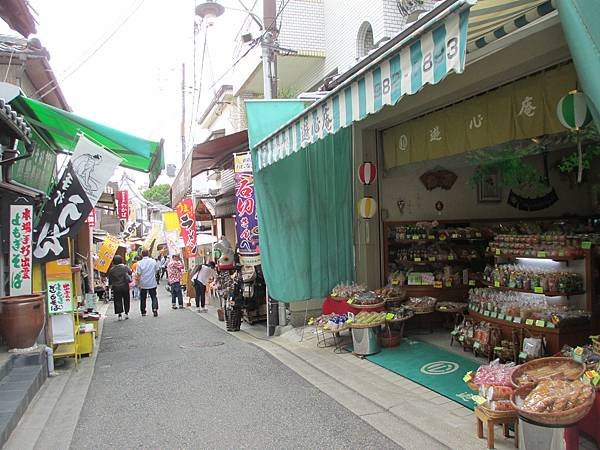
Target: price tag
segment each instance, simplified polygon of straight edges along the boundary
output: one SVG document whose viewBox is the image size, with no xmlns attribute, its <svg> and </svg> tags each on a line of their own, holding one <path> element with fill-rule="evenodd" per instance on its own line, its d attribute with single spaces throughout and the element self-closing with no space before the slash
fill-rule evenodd
<svg viewBox="0 0 600 450">
<path fill-rule="evenodd" d="M 399 284 L 399 280 L 397 279 L 392 279 L 391 284 L 394 286 Z"/>
<path fill-rule="evenodd" d="M 433 235 L 428 235 L 428 240 L 435 240 L 435 236 Z"/>
<path fill-rule="evenodd" d="M 479 395 L 474 395 L 476 396 L 472 396 L 472 400 L 478 405 L 480 405 L 486 402 L 487 400 L 483 397 Z"/>
<path fill-rule="evenodd" d="M 393 320 L 395 318 L 395 314 L 393 313 L 387 313 L 386 316 L 386 320 Z"/>
<path fill-rule="evenodd" d="M 428 257 L 428 259 L 430 262 L 434 262 L 436 261 L 436 257 Z"/>
<path fill-rule="evenodd" d="M 592 243 L 593 242 L 587 241 L 583 241 L 581 244 L 581 248 L 584 249 L 588 250 L 591 249 Z"/>
<path fill-rule="evenodd" d="M 473 345 L 473 349 L 480 349 L 481 347 L 481 345 L 479 341 L 475 341 Z"/>
<path fill-rule="evenodd" d="M 490 315 L 490 311 L 487 310 L 483 312 L 484 316 L 489 317 Z"/>
<path fill-rule="evenodd" d="M 536 320 L 535 323 L 536 326 L 540 327 L 544 327 L 545 325 L 545 321 L 543 320 Z"/>
<path fill-rule="evenodd" d="M 514 321 L 513 320 L 513 317 L 508 315 L 505 317 L 505 321 L 506 320 L 510 322 Z"/>
<path fill-rule="evenodd" d="M 520 317 L 515 317 L 513 320 L 513 322 L 518 324 L 522 323 L 522 318 Z"/>
<path fill-rule="evenodd" d="M 595 386 L 600 382 L 600 375 L 592 379 L 591 383 Z"/>
<path fill-rule="evenodd" d="M 308 325 L 310 326 L 314 324 L 314 318 L 310 318 L 308 321 Z"/>
<path fill-rule="evenodd" d="M 448 261 L 453 261 L 455 258 L 453 255 L 448 255 Z"/>
<path fill-rule="evenodd" d="M 442 282 L 440 281 L 434 281 L 434 288 L 436 288 L 441 289 L 443 286 Z"/>
<path fill-rule="evenodd" d="M 498 313 L 498 319 L 503 320 L 505 319 L 505 315 L 504 313 L 500 313 L 499 315 Z"/>
<path fill-rule="evenodd" d="M 519 353 L 519 359 L 521 359 L 525 360 L 529 357 L 528 356 L 527 352 L 523 352 L 525 351 Z"/>
<path fill-rule="evenodd" d="M 472 371 L 468 371 L 463 378 L 463 381 L 466 382 L 470 381 L 473 377 L 473 373 Z"/>
<path fill-rule="evenodd" d="M 528 325 L 532 325 L 534 324 L 534 320 L 532 319 L 526 319 L 526 320 L 525 324 Z"/>
<path fill-rule="evenodd" d="M 534 289 L 534 293 L 543 294 L 544 292 L 543 287 L 535 287 Z"/>
<path fill-rule="evenodd" d="M 476 280 L 469 280 L 468 285 L 471 286 L 476 286 Z"/>
<path fill-rule="evenodd" d="M 499 281 L 495 281 L 494 283 L 494 287 L 500 288 L 498 287 L 500 287 L 500 283 Z"/>
<path fill-rule="evenodd" d="M 494 311 L 495 312 L 492 312 L 490 316 L 493 318 L 497 318 L 498 317 L 498 313 Z"/>
<path fill-rule="evenodd" d="M 416 262 L 420 262 L 423 260 L 419 257 L 415 257 L 414 260 Z"/>
<path fill-rule="evenodd" d="M 500 249 L 496 249 L 495 252 L 496 255 L 501 255 L 501 251 Z"/>
<path fill-rule="evenodd" d="M 499 352 L 503 351 L 504 349 L 504 348 L 500 346 L 496 346 L 495 348 L 494 346 L 494 351 Z"/>
<path fill-rule="evenodd" d="M 447 236 L 445 235 L 440 235 L 439 238 L 440 241 L 445 241 L 447 238 Z"/>
<path fill-rule="evenodd" d="M 452 239 L 458 239 L 459 235 L 455 233 L 451 235 Z"/>
<path fill-rule="evenodd" d="M 412 238 L 412 240 L 419 240 L 419 236 L 417 235 L 413 235 Z"/>
<path fill-rule="evenodd" d="M 354 298 L 351 298 L 347 300 L 347 304 L 352 304 L 354 300 L 352 299 Z"/>
<path fill-rule="evenodd" d="M 546 322 L 546 328 L 556 328 L 555 324 L 551 322 Z"/>
<path fill-rule="evenodd" d="M 547 256 L 547 252 L 543 251 L 539 251 L 537 254 L 537 257 L 540 258 L 546 258 Z"/>
<path fill-rule="evenodd" d="M 345 324 L 348 325 L 352 323 L 353 323 L 353 319 L 350 319 L 350 318 L 346 320 Z"/>
</svg>

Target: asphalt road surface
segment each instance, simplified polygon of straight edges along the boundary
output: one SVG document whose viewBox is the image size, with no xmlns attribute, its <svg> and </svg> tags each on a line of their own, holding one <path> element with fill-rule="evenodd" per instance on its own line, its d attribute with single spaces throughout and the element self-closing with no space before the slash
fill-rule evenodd
<svg viewBox="0 0 600 450">
<path fill-rule="evenodd" d="M 375 449 L 398 448 L 393 442 L 261 349 L 240 340 L 202 318 L 202 314 L 189 310 L 172 310 L 164 284 L 159 286 L 160 302 L 159 317 L 140 317 L 138 301 L 132 302 L 131 320 L 117 321 L 110 305 L 92 381 L 71 444 L 73 449 L 101 448 L 120 449 L 232 449 L 249 448 L 264 449 L 371 448 Z"/>
</svg>

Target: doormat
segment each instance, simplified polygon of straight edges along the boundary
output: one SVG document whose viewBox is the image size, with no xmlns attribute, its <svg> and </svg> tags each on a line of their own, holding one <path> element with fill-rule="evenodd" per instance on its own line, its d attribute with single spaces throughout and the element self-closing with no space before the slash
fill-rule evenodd
<svg viewBox="0 0 600 450">
<path fill-rule="evenodd" d="M 443 396 L 473 410 L 475 405 L 472 399 L 473 393 L 463 380 L 463 376 L 470 371 L 476 371 L 479 365 L 468 359 L 442 349 L 428 343 L 408 338 L 403 338 L 399 346 L 391 348 L 383 348 L 380 353 L 368 356 L 368 360 L 438 393 Z"/>
</svg>

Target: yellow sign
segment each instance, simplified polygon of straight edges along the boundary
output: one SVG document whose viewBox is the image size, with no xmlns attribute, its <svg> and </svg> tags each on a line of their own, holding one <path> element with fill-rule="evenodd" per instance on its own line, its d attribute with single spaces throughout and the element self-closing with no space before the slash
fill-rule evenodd
<svg viewBox="0 0 600 450">
<path fill-rule="evenodd" d="M 70 259 L 66 258 L 47 262 L 45 266 L 46 272 L 46 276 L 47 280 L 66 280 L 71 279 L 72 273 Z"/>
<path fill-rule="evenodd" d="M 111 235 L 107 235 L 107 237 L 103 243 L 100 249 L 98 255 L 98 259 L 94 263 L 94 268 L 102 273 L 106 273 L 108 270 L 119 245 L 119 241 L 117 237 Z"/>
<path fill-rule="evenodd" d="M 179 223 L 178 215 L 176 211 L 170 212 L 164 212 L 163 215 L 164 231 L 179 231 L 180 228 Z"/>
<path fill-rule="evenodd" d="M 152 245 L 153 241 L 156 240 L 162 227 L 162 223 L 153 223 L 152 228 L 150 233 L 144 242 L 142 246 L 143 249 L 149 250 Z"/>
</svg>

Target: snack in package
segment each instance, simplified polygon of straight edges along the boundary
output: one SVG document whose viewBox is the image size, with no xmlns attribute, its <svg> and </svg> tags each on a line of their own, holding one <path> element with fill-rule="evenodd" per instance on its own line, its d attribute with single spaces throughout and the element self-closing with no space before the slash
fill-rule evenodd
<svg viewBox="0 0 600 450">
<path fill-rule="evenodd" d="M 592 394 L 592 386 L 586 385 L 579 380 L 572 381 L 549 379 L 540 382 L 527 396 L 523 404 L 522 409 L 530 412 L 541 413 L 545 412 L 549 413 L 567 411 L 585 403 Z"/>
</svg>

